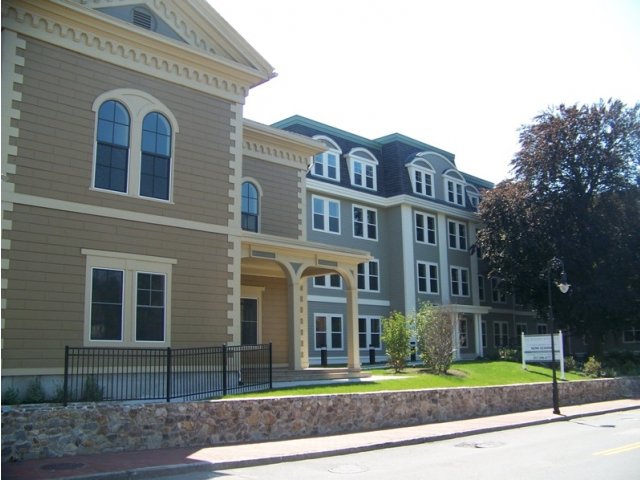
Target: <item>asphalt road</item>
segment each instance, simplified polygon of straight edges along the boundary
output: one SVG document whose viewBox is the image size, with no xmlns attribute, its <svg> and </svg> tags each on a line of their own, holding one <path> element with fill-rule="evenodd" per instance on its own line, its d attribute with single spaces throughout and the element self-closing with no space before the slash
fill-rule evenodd
<svg viewBox="0 0 640 480">
<path fill-rule="evenodd" d="M 259 479 L 314 480 L 340 478 L 369 480 L 388 479 L 396 480 L 413 479 L 437 480 L 442 479 L 486 480 L 506 479 L 529 480 L 588 480 L 593 479 L 616 480 L 640 480 L 640 409 L 553 423 L 412 446 L 385 449 L 355 454 L 247 468 L 232 469 L 208 473 L 200 472 L 162 478 L 166 480 L 238 480 Z"/>
</svg>

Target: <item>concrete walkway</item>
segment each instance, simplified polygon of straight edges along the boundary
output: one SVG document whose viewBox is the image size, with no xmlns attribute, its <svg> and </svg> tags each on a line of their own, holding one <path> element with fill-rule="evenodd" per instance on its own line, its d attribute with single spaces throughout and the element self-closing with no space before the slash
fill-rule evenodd
<svg viewBox="0 0 640 480">
<path fill-rule="evenodd" d="M 89 455 L 24 461 L 2 465 L 2 480 L 29 480 L 52 479 L 81 480 L 158 478 L 164 475 L 174 475 L 196 471 L 212 471 L 321 457 L 435 441 L 482 433 L 567 420 L 596 414 L 635 409 L 640 409 L 640 399 L 625 399 L 605 402 L 561 407 L 561 415 L 553 415 L 551 407 L 541 410 L 402 428 L 341 435 L 238 445 L 200 448 L 181 448 Z"/>
</svg>

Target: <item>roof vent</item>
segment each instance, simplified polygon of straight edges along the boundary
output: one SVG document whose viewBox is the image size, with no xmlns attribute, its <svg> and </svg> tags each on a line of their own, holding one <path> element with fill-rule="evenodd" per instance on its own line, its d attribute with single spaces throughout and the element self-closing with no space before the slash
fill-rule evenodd
<svg viewBox="0 0 640 480">
<path fill-rule="evenodd" d="M 153 16 L 148 12 L 141 9 L 137 8 L 133 10 L 133 24 L 142 28 L 149 30 L 153 30 Z"/>
</svg>

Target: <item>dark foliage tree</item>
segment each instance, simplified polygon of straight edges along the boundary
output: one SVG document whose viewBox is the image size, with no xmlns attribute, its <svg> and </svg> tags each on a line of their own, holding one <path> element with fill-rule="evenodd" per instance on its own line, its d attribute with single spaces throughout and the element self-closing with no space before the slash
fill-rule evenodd
<svg viewBox="0 0 640 480">
<path fill-rule="evenodd" d="M 520 150 L 511 162 L 514 178 L 503 182 L 485 195 L 480 206 L 480 215 L 485 227 L 478 233 L 478 246 L 493 275 L 504 280 L 504 285 L 543 315 L 547 314 L 547 278 L 540 275 L 554 256 L 562 258 L 572 287 L 568 295 L 554 294 L 554 313 L 559 326 L 587 337 L 592 353 L 599 353 L 604 333 L 622 330 L 627 324 L 640 325 L 640 103 L 630 108 L 619 101 L 609 101 L 587 106 L 561 106 L 549 108 L 520 129 Z"/>
</svg>

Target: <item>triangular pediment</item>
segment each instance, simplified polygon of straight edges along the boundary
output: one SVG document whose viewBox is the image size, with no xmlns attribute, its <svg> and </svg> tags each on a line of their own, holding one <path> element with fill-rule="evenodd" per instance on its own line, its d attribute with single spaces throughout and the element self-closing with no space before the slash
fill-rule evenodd
<svg viewBox="0 0 640 480">
<path fill-rule="evenodd" d="M 235 30 L 204 0 L 73 0 L 78 4 L 122 22 L 130 24 L 133 28 L 143 30 L 189 46 L 208 56 L 237 64 L 252 70 L 268 79 L 275 75 L 273 67 Z"/>
</svg>

